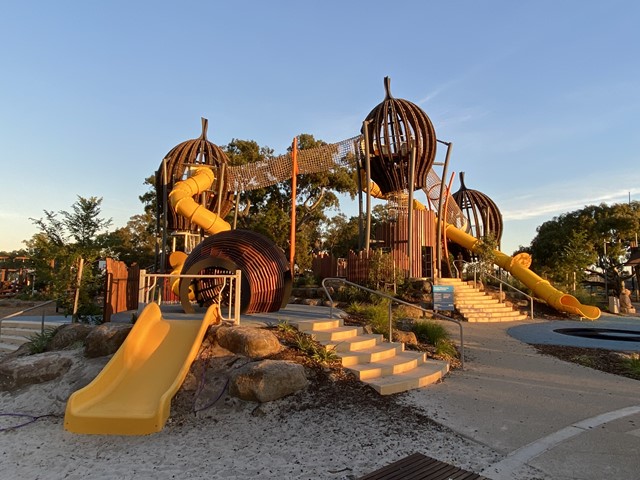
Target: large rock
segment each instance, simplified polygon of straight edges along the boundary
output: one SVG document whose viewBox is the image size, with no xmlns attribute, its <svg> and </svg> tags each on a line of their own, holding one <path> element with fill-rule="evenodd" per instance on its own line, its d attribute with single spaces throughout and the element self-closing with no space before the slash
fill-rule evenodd
<svg viewBox="0 0 640 480">
<path fill-rule="evenodd" d="M 40 354 L 15 358 L 0 363 L 0 391 L 15 390 L 29 385 L 41 383 L 56 379 L 68 371 L 72 364 L 72 360 L 69 357 L 57 352 L 48 352 Z"/>
<path fill-rule="evenodd" d="M 78 323 L 73 323 L 64 325 L 58 328 L 51 340 L 46 350 L 49 351 L 63 350 L 79 342 L 84 342 L 85 339 L 94 327 L 86 324 Z"/>
<path fill-rule="evenodd" d="M 265 360 L 258 362 L 252 362 L 235 371 L 230 378 L 229 389 L 229 394 L 246 401 L 269 402 L 283 397 L 305 388 L 308 384 L 303 366 L 294 362 L 275 360 Z"/>
<path fill-rule="evenodd" d="M 85 356 L 92 358 L 114 354 L 124 341 L 132 328 L 133 325 L 117 323 L 105 323 L 92 329 L 85 339 Z"/>
<path fill-rule="evenodd" d="M 218 343 L 220 346 L 234 353 L 247 356 L 253 358 L 262 358 L 279 352 L 282 347 L 277 337 L 271 332 L 265 329 L 250 327 L 241 327 L 223 327 L 218 329 L 216 334 Z"/>
</svg>

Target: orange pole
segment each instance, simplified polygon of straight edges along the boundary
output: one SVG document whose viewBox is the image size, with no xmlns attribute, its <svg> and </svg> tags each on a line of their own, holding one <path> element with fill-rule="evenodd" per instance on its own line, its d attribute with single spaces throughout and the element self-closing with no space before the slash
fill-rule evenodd
<svg viewBox="0 0 640 480">
<path fill-rule="evenodd" d="M 297 178 L 298 171 L 297 158 L 297 137 L 294 137 L 292 145 L 292 195 L 291 218 L 290 241 L 290 264 L 291 274 L 295 276 L 295 260 L 296 216 Z"/>
</svg>

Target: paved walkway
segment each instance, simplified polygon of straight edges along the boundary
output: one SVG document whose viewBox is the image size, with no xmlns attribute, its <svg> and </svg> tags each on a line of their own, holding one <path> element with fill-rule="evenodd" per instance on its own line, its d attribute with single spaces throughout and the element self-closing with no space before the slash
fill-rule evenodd
<svg viewBox="0 0 640 480">
<path fill-rule="evenodd" d="M 542 478 L 555 480 L 586 479 L 600 480 L 608 478 L 635 480 L 640 479 L 640 382 L 608 374 L 539 354 L 531 347 L 508 334 L 509 330 L 535 332 L 538 340 L 543 337 L 542 332 L 552 330 L 548 327 L 566 322 L 535 321 L 527 325 L 517 323 L 495 324 L 465 324 L 465 341 L 467 348 L 467 365 L 465 371 L 454 371 L 439 385 L 405 394 L 402 401 L 421 409 L 434 419 L 461 434 L 491 447 L 505 455 L 503 459 L 481 473 L 492 479 L 517 479 L 519 470 L 528 465 L 540 470 Z M 602 324 L 595 322 L 588 325 L 601 326 L 610 318 L 605 317 Z M 635 319 L 638 327 L 640 331 L 640 319 Z"/>
</svg>

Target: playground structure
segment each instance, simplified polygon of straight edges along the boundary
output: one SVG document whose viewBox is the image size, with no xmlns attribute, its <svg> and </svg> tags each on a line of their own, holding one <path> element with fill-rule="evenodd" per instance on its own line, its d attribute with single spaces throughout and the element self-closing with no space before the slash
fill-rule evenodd
<svg viewBox="0 0 640 480">
<path fill-rule="evenodd" d="M 77 433 L 125 434 L 141 435 L 161 430 L 168 417 L 171 399 L 181 384 L 196 354 L 208 326 L 220 320 L 219 305 L 226 300 L 219 281 L 211 278 L 185 279 L 185 275 L 224 275 L 240 270 L 242 311 L 246 313 L 276 311 L 284 307 L 290 297 L 292 282 L 292 263 L 272 241 L 254 232 L 236 229 L 223 218 L 233 211 L 237 217 L 241 192 L 265 187 L 306 174 L 346 167 L 357 173 L 360 182 L 361 240 L 363 252 L 371 249 L 371 197 L 385 198 L 398 213 L 393 233 L 386 242 L 392 249 L 399 268 L 409 277 L 431 277 L 436 284 L 446 270 L 449 255 L 442 255 L 449 241 L 476 255 L 482 240 L 469 233 L 483 234 L 498 227 L 498 217 L 480 216 L 487 222 L 480 227 L 476 217 L 474 227 L 433 168 L 437 143 L 447 144 L 447 156 L 441 177 L 445 177 L 452 144 L 438 140 L 428 116 L 416 104 L 390 96 L 390 80 L 385 78 L 385 100 L 372 111 L 364 122 L 361 135 L 321 147 L 298 151 L 295 147 L 286 155 L 239 166 L 230 166 L 223 151 L 206 139 L 207 121 L 203 119 L 201 137 L 179 144 L 166 155 L 156 175 L 158 222 L 162 235 L 160 263 L 163 270 L 171 267 L 175 279 L 171 283 L 185 312 L 193 312 L 193 301 L 208 308 L 204 318 L 198 321 L 165 319 L 156 302 L 147 305 L 123 345 L 94 381 L 71 396 L 67 405 L 64 428 Z M 496 250 L 496 263 L 524 283 L 535 295 L 559 310 L 591 319 L 599 318 L 600 309 L 580 304 L 577 299 L 558 290 L 528 269 L 528 258 L 513 258 Z M 414 201 L 415 189 L 422 189 L 427 196 L 428 206 Z"/>
</svg>

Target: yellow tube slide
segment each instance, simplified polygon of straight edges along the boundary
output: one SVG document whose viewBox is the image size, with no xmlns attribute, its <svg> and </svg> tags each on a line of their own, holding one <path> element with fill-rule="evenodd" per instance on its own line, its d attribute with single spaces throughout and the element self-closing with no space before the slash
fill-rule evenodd
<svg viewBox="0 0 640 480">
<path fill-rule="evenodd" d="M 212 234 L 230 230 L 232 226 L 219 216 L 198 203 L 192 197 L 203 192 L 210 188 L 214 181 L 215 177 L 211 169 L 206 167 L 199 167 L 193 175 L 185 180 L 177 182 L 169 195 L 169 200 L 171 205 L 178 214 L 186 218 L 191 222 L 203 228 L 207 233 Z"/>
<path fill-rule="evenodd" d="M 545 300 L 549 305 L 557 310 L 577 315 L 590 320 L 595 320 L 599 318 L 601 313 L 599 308 L 592 306 L 582 304 L 574 297 L 568 294 L 562 292 L 553 287 L 548 281 L 543 279 L 530 270 L 521 262 L 501 252 L 496 250 L 495 264 L 508 271 L 525 285 L 533 292 L 535 296 Z M 480 241 L 474 237 L 451 225 L 445 223 L 445 230 L 447 238 L 468 250 L 475 251 L 476 246 Z"/>
<path fill-rule="evenodd" d="M 125 341 L 104 368 L 90 384 L 72 394 L 67 403 L 64 423 L 65 429 L 73 433 L 123 435 L 143 435 L 161 431 L 169 417 L 171 400 L 183 382 L 193 361 L 197 355 L 208 326 L 220 320 L 219 306 L 212 305 L 201 320 L 164 320 L 159 307 L 156 303 L 151 303 L 144 309 Z"/>
</svg>

